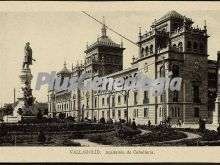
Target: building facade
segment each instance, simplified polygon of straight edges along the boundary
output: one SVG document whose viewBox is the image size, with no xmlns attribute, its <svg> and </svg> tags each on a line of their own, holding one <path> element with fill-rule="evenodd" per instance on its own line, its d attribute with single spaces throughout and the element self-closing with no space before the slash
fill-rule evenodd
<svg viewBox="0 0 220 165">
<path fill-rule="evenodd" d="M 74 76 L 78 77 L 84 73 L 89 73 L 93 76 L 85 80 L 85 83 L 96 77 L 104 76 L 114 78 L 123 77 L 125 80 L 130 77 L 135 77 L 138 72 L 152 79 L 166 76 L 171 70 L 173 74 L 171 78 L 179 77 L 183 78 L 180 91 L 165 91 L 161 96 L 157 97 L 153 96 L 151 91 L 122 91 L 118 92 L 110 91 L 82 91 L 78 90 L 57 92 L 53 90 L 48 92 L 48 105 L 49 115 L 55 117 L 61 113 L 65 113 L 66 117 L 72 116 L 80 120 L 84 119 L 99 120 L 103 117 L 108 120 L 118 121 L 120 119 L 131 120 L 135 119 L 136 123 L 141 124 L 147 124 L 148 120 L 153 124 L 157 124 L 171 116 L 171 122 L 176 122 L 180 117 L 184 123 L 196 123 L 200 117 L 204 118 L 211 122 L 212 116 L 212 112 L 215 108 L 215 103 L 217 87 L 217 61 L 208 60 L 208 37 L 206 23 L 202 29 L 198 27 L 193 27 L 193 23 L 192 19 L 183 16 L 175 11 L 170 11 L 159 19 L 154 21 L 151 26 L 151 30 L 142 34 L 140 29 L 138 45 L 139 54 L 131 60 L 131 68 L 123 69 L 123 52 L 124 50 L 123 43 L 118 44 L 114 42 L 107 36 L 105 23 L 102 27 L 102 36 L 92 45 L 87 45 L 85 52 L 85 61 L 69 70 L 64 63 L 64 67 L 57 75 L 63 78 Z"/>
</svg>

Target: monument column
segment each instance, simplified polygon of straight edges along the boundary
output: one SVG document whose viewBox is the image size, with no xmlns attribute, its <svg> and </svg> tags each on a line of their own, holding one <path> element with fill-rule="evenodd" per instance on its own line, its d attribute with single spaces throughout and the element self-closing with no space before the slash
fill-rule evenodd
<svg viewBox="0 0 220 165">
<path fill-rule="evenodd" d="M 219 122 L 219 118 L 220 102 L 220 51 L 218 51 L 217 54 L 217 95 L 215 103 L 215 111 L 213 113 L 213 124 L 218 124 Z"/>
<path fill-rule="evenodd" d="M 17 116 L 21 117 L 21 115 L 24 115 L 28 112 L 26 111 L 30 111 L 30 113 L 33 113 L 33 104 L 35 99 L 32 94 L 31 83 L 33 76 L 31 72 L 31 70 L 29 66 L 32 65 L 32 61 L 36 61 L 33 59 L 32 58 L 32 50 L 28 41 L 24 49 L 24 59 L 21 72 L 19 76 L 21 83 L 21 88 L 18 95 L 18 104 L 15 108 L 13 114 L 13 116 Z"/>
</svg>

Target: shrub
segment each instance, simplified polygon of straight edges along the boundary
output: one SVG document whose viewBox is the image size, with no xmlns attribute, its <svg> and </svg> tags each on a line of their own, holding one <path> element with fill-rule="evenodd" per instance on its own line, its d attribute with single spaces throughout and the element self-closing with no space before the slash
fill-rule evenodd
<svg viewBox="0 0 220 165">
<path fill-rule="evenodd" d="M 220 138 L 217 132 L 213 130 L 204 130 L 201 135 L 202 135 L 202 140 L 208 141 L 212 141 L 219 140 Z"/>
<path fill-rule="evenodd" d="M 38 140 L 37 138 L 38 142 L 43 143 L 47 142 L 46 141 L 46 137 L 43 131 L 41 130 L 38 136 Z"/>
<path fill-rule="evenodd" d="M 111 135 L 107 133 L 108 134 L 94 134 L 89 136 L 88 139 L 89 141 L 102 144 L 105 145 L 109 145 L 113 143 L 113 137 L 108 135 Z"/>
<path fill-rule="evenodd" d="M 120 137 L 120 138 L 131 137 L 133 136 L 141 133 L 141 131 L 137 129 L 134 129 L 130 127 L 125 126 L 123 127 L 117 127 L 116 130 L 116 135 Z"/>
<path fill-rule="evenodd" d="M 81 144 L 77 142 L 74 142 L 68 139 L 64 139 L 66 140 L 63 140 L 62 145 L 65 146 L 81 146 Z"/>
<path fill-rule="evenodd" d="M 105 118 L 103 116 L 100 120 L 100 123 L 105 124 Z"/>
</svg>

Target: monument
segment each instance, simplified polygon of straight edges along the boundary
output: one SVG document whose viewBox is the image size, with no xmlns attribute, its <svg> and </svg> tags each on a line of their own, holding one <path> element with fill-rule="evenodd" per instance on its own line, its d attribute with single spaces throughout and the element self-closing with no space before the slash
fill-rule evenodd
<svg viewBox="0 0 220 165">
<path fill-rule="evenodd" d="M 24 58 L 21 72 L 19 76 L 19 77 L 21 81 L 21 86 L 20 90 L 18 94 L 18 103 L 14 108 L 13 114 L 11 115 L 4 116 L 3 120 L 10 123 L 17 122 L 21 120 L 21 116 L 31 116 L 36 115 L 36 108 L 34 104 L 35 99 L 32 94 L 31 83 L 33 76 L 31 72 L 30 65 L 32 65 L 32 61 L 36 61 L 32 58 L 32 50 L 29 42 L 27 42 L 24 48 Z"/>
<path fill-rule="evenodd" d="M 217 95 L 215 103 L 215 111 L 213 113 L 213 125 L 218 125 L 219 123 L 219 119 L 220 103 L 220 51 L 218 51 L 217 54 Z"/>
</svg>

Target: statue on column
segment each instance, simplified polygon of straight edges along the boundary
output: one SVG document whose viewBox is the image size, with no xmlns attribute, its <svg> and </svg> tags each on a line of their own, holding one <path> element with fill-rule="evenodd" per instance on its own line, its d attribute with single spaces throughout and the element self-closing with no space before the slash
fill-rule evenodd
<svg viewBox="0 0 220 165">
<path fill-rule="evenodd" d="M 29 68 L 29 65 L 32 65 L 32 61 L 36 61 L 36 60 L 32 58 L 32 50 L 30 46 L 30 44 L 31 43 L 27 42 L 24 48 L 24 59 L 22 68 L 24 69 L 26 65 L 26 68 Z"/>
</svg>

